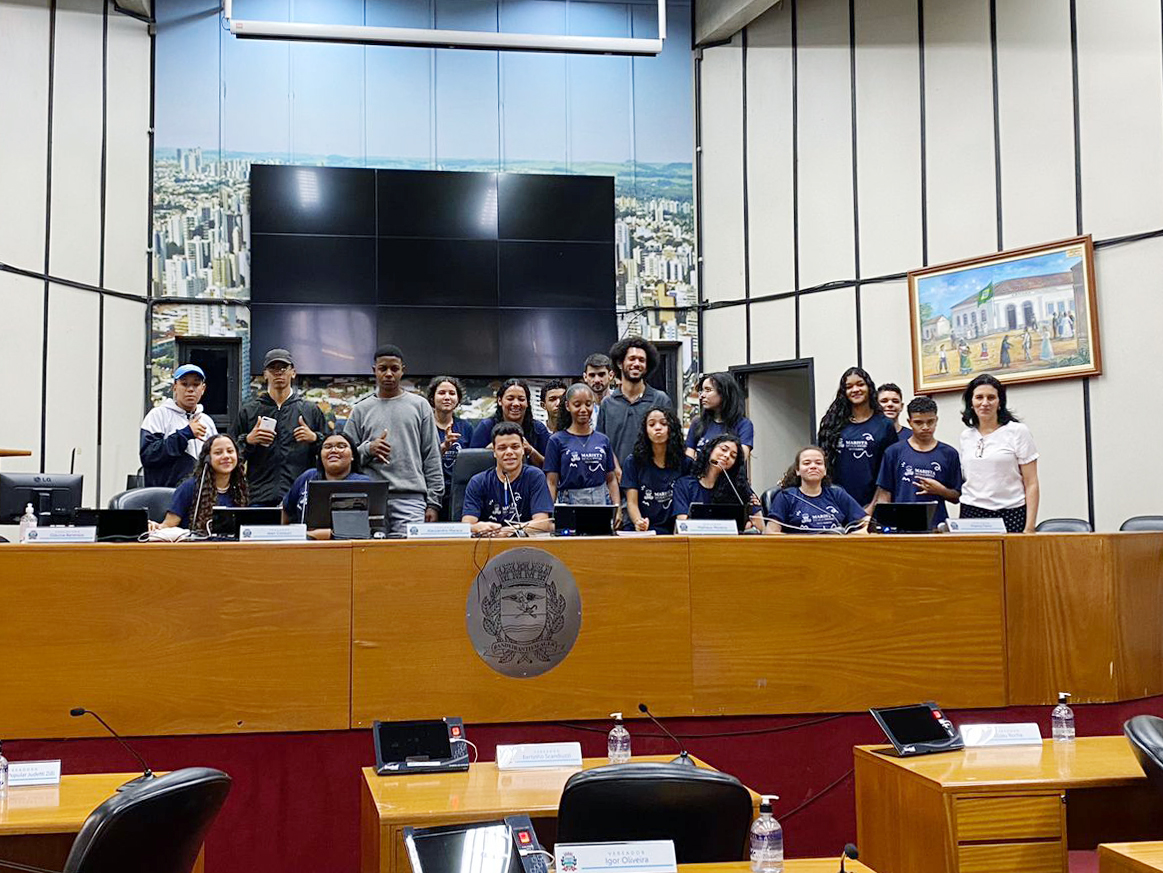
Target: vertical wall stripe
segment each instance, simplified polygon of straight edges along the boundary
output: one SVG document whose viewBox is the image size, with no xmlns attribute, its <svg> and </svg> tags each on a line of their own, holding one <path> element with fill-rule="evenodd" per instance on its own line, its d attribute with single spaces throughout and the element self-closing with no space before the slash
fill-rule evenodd
<svg viewBox="0 0 1163 873">
<path fill-rule="evenodd" d="M 694 178 L 696 270 L 697 282 L 696 292 L 697 308 L 697 338 L 698 356 L 696 371 L 702 370 L 704 358 L 704 262 L 702 240 L 702 109 L 701 68 L 703 53 L 702 48 L 695 48 L 693 53 L 694 81 L 694 135 L 695 155 Z M 692 40 L 696 30 L 692 27 Z"/>
<path fill-rule="evenodd" d="M 155 196 L 154 178 L 155 162 L 155 124 L 156 116 L 155 95 L 156 73 L 156 23 L 151 22 L 148 28 L 150 47 L 149 74 L 149 123 L 147 140 L 149 152 L 148 161 L 148 188 L 149 206 L 146 248 L 149 255 L 146 260 L 146 302 L 144 315 L 145 325 L 144 335 L 146 339 L 145 348 L 143 352 L 143 403 L 142 416 L 147 413 L 151 405 L 152 331 L 153 298 L 152 271 L 154 259 L 152 220 Z M 221 36 L 218 44 L 220 52 Z M 219 137 L 222 129 L 219 125 Z"/>
<path fill-rule="evenodd" d="M 855 0 L 848 0 L 849 35 L 851 134 L 851 161 L 854 243 L 854 297 L 856 328 L 856 360 L 858 366 L 863 366 L 861 285 L 859 199 L 858 166 L 857 93 L 856 52 Z"/>
<path fill-rule="evenodd" d="M 793 223 L 793 271 L 795 318 L 795 359 L 801 358 L 801 331 L 799 233 L 798 218 L 799 214 L 798 135 L 798 45 L 797 22 L 797 0 L 791 0 L 791 87 L 792 139 L 792 191 Z"/>
<path fill-rule="evenodd" d="M 109 0 L 104 0 L 102 14 L 102 86 L 101 157 L 99 197 L 100 208 L 99 225 L 99 261 L 98 286 L 103 289 L 105 284 L 106 212 L 108 145 L 108 58 Z M 97 368 L 95 484 L 94 499 L 97 506 L 101 504 L 103 421 L 105 294 L 100 294 L 98 298 L 98 323 Z"/>
<path fill-rule="evenodd" d="M 999 87 L 996 0 L 990 0 L 989 9 L 989 23 L 991 50 L 992 89 L 994 138 L 996 215 L 997 251 L 1004 250 L 1002 195 L 1002 175 L 1000 129 Z"/>
<path fill-rule="evenodd" d="M 741 34 L 741 73 L 742 167 L 742 210 L 744 273 L 745 320 L 746 342 L 745 340 L 746 363 L 751 364 L 751 274 L 750 250 L 749 201 L 749 189 L 748 112 L 748 30 L 744 28 Z"/>
<path fill-rule="evenodd" d="M 926 107 L 924 8 L 924 0 L 917 0 L 918 43 L 920 132 L 920 173 L 922 266 L 929 266 L 928 248 L 927 179 Z"/>
<path fill-rule="evenodd" d="M 47 97 L 45 240 L 43 303 L 41 396 L 40 473 L 46 472 L 47 430 L 46 418 L 47 404 L 50 283 L 48 279 L 50 262 L 52 183 L 53 115 L 57 0 L 50 0 L 49 13 L 49 41 Z"/>
</svg>

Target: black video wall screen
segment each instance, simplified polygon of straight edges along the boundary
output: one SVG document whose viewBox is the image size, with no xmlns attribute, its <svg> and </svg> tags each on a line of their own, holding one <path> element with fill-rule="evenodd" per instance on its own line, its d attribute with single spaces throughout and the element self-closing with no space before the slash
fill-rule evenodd
<svg viewBox="0 0 1163 873">
<path fill-rule="evenodd" d="M 466 376 L 550 376 L 578 372 L 587 353 L 608 348 L 616 340 L 613 178 L 606 177 L 302 167 L 255 164 L 250 168 L 252 371 L 260 373 L 265 350 L 282 345 L 294 353 L 299 373 L 315 375 L 350 375 L 368 372 L 375 345 L 394 342 L 404 350 L 409 371 L 422 376 L 446 372 Z"/>
</svg>

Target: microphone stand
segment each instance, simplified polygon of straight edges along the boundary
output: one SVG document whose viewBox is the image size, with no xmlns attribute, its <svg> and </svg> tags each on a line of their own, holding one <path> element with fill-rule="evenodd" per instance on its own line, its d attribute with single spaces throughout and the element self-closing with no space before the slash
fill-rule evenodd
<svg viewBox="0 0 1163 873">
<path fill-rule="evenodd" d="M 95 712 L 78 706 L 70 711 L 70 716 L 79 717 L 87 714 L 93 716 L 137 761 L 143 769 L 143 774 L 119 786 L 115 791 L 120 792 L 134 789 L 157 778 L 141 757 Z"/>
<path fill-rule="evenodd" d="M 686 749 L 684 744 L 651 713 L 645 703 L 639 703 L 638 707 L 640 712 L 644 713 L 649 718 L 680 748 L 680 754 L 668 763 L 675 764 L 687 765 L 694 767 L 697 765 Z"/>
</svg>

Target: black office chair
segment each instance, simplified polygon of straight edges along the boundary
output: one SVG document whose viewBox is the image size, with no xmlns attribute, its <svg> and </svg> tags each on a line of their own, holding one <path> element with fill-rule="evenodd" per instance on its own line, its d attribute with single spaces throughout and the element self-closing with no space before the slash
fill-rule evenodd
<svg viewBox="0 0 1163 873">
<path fill-rule="evenodd" d="M 1036 527 L 1036 532 L 1093 532 L 1093 528 L 1087 520 L 1076 518 L 1051 518 L 1040 522 Z"/>
<path fill-rule="evenodd" d="M 1163 531 L 1163 515 L 1145 515 L 1131 517 L 1125 520 L 1119 528 L 1120 531 Z"/>
<path fill-rule="evenodd" d="M 462 517 L 465 491 L 468 482 L 475 474 L 495 467 L 496 463 L 492 449 L 476 448 L 478 449 L 460 449 L 453 466 L 451 482 L 450 521 L 459 522 Z"/>
<path fill-rule="evenodd" d="M 738 779 L 725 773 L 682 764 L 632 763 L 601 767 L 574 774 L 565 784 L 559 806 L 557 841 L 569 843 L 576 842 L 670 839 L 674 842 L 678 864 L 735 861 L 743 859 L 752 817 L 752 796 Z"/>
<path fill-rule="evenodd" d="M 231 778 L 221 771 L 208 768 L 188 768 L 169 773 L 149 782 L 117 794 L 105 801 L 90 814 L 73 844 L 62 873 L 103 873 L 116 870 L 120 873 L 189 873 L 195 862 L 211 825 L 223 805 L 231 786 Z"/>
<path fill-rule="evenodd" d="M 768 489 L 762 494 L 760 500 L 763 514 L 765 518 L 770 518 L 772 505 L 777 495 L 783 489 L 779 486 Z"/>
<path fill-rule="evenodd" d="M 1153 788 L 1159 793 L 1163 795 L 1163 718 L 1150 715 L 1138 715 L 1124 723 L 1123 730 L 1130 743 L 1134 754 Z"/>
<path fill-rule="evenodd" d="M 164 520 L 167 511 L 171 504 L 174 488 L 156 487 L 137 488 L 117 493 L 109 500 L 108 509 L 146 509 L 151 520 L 159 523 Z"/>
</svg>

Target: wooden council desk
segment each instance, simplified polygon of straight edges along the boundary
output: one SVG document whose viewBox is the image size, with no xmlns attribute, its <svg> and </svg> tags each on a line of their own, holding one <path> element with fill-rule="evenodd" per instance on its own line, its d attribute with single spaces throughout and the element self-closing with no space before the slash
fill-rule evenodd
<svg viewBox="0 0 1163 873">
<path fill-rule="evenodd" d="M 783 873 L 836 873 L 839 869 L 839 852 L 836 858 L 790 859 L 784 860 Z M 678 873 L 750 873 L 750 865 L 746 860 L 736 862 L 719 862 L 696 864 L 678 864 Z M 845 860 L 845 870 L 851 873 L 873 873 L 872 869 L 857 861 Z"/>
<path fill-rule="evenodd" d="M 5 794 L 0 794 L 0 870 L 4 869 L 4 860 L 56 870 L 62 869 L 73 843 L 83 824 L 92 811 L 115 793 L 117 787 L 141 774 L 141 772 L 73 775 L 63 775 L 59 785 L 10 788 Z M 204 866 L 204 851 L 199 856 L 192 873 L 201 873 Z"/>
<path fill-rule="evenodd" d="M 1140 843 L 1123 843 L 1100 845 L 1098 849 L 1099 863 L 1099 873 L 1160 873 L 1163 869 L 1163 842 L 1142 842 Z"/>
<path fill-rule="evenodd" d="M 1068 849 L 1092 849 L 1100 842 L 1163 836 L 1163 801 L 1149 785 L 1124 736 L 1079 737 L 1072 745 L 1045 740 L 1042 745 L 983 748 L 906 758 L 876 753 L 884 746 L 859 746 L 854 749 L 858 844 L 862 859 L 881 873 L 992 873 L 997 870 L 1030 873 L 1066 873 Z"/>
<path fill-rule="evenodd" d="M 406 873 L 411 869 L 401 835 L 406 826 L 425 827 L 496 820 L 508 815 L 526 813 L 532 818 L 540 833 L 545 833 L 545 822 L 555 822 L 562 790 L 567 780 L 578 771 L 565 768 L 499 771 L 495 762 L 473 763 L 467 772 L 378 776 L 373 767 L 362 768 L 360 811 L 361 873 Z M 590 769 L 608 764 L 605 758 L 583 758 L 582 769 Z M 637 756 L 632 760 L 640 762 L 669 762 L 674 755 L 661 756 Z M 754 816 L 758 814 L 760 795 L 751 790 Z M 709 765 L 694 759 L 702 768 Z"/>
</svg>

